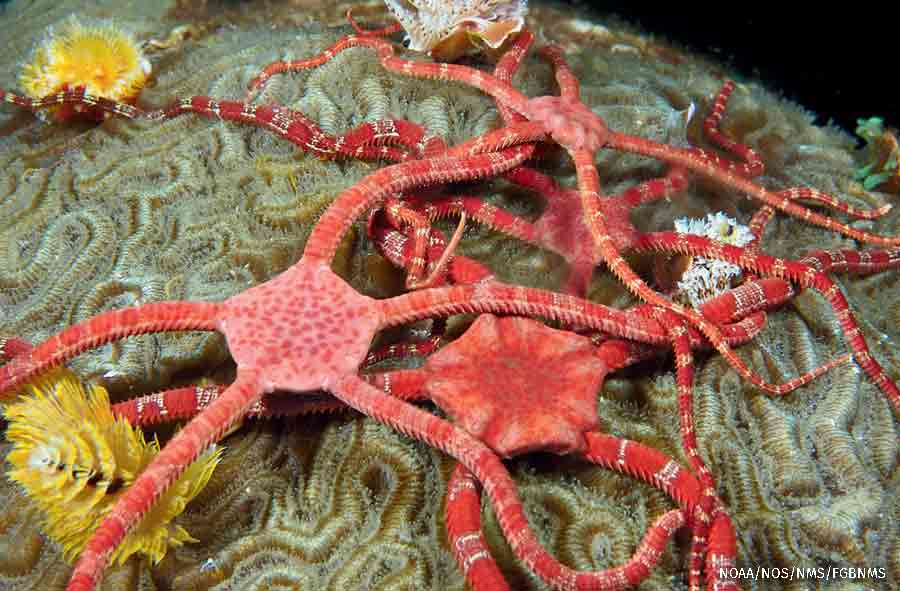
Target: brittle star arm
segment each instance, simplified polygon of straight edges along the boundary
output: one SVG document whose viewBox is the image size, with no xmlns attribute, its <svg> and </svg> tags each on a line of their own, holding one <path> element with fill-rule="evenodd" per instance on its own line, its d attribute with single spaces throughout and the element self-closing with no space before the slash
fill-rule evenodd
<svg viewBox="0 0 900 591">
<path fill-rule="evenodd" d="M 672 164 L 681 166 L 699 175 L 754 198 L 766 205 L 815 225 L 837 232 L 845 236 L 864 242 L 884 246 L 893 246 L 900 245 L 900 237 L 881 236 L 857 229 L 815 212 L 796 203 L 795 199 L 810 199 L 844 211 L 857 218 L 872 219 L 886 213 L 891 207 L 885 206 L 869 211 L 840 206 L 836 200 L 820 192 L 811 189 L 793 188 L 775 192 L 769 191 L 745 177 L 726 169 L 690 150 L 671 146 L 666 146 L 641 138 L 609 131 L 606 146 L 614 149 L 651 157 Z"/>
<path fill-rule="evenodd" d="M 771 277 L 748 281 L 733 289 L 727 291 L 700 305 L 699 310 L 703 316 L 717 324 L 722 325 L 744 317 L 757 311 L 771 309 L 787 301 L 797 293 L 795 287 L 786 279 Z M 872 274 L 895 268 L 900 267 L 900 249 L 878 251 L 873 250 L 861 252 L 853 250 L 814 251 L 807 254 L 798 262 L 814 267 L 823 273 L 840 272 L 863 274 Z"/>
<path fill-rule="evenodd" d="M 152 119 L 170 119 L 185 113 L 192 113 L 206 117 L 248 124 L 268 130 L 287 140 L 303 150 L 324 159 L 344 157 L 401 161 L 417 157 L 422 150 L 434 150 L 433 142 L 443 143 L 439 138 L 426 136 L 421 126 L 402 119 L 386 119 L 368 123 L 363 123 L 339 136 L 333 136 L 322 131 L 315 123 L 300 112 L 277 105 L 253 105 L 235 101 L 219 100 L 204 96 L 196 96 L 176 101 L 164 110 L 143 113 L 144 118 Z M 397 144 L 407 149 L 406 153 L 388 146 Z"/>
<path fill-rule="evenodd" d="M 415 255 L 415 241 L 398 230 L 370 224 L 369 229 L 370 236 L 378 249 L 384 257 L 396 267 L 408 270 L 412 259 Z M 473 283 L 493 276 L 491 271 L 475 260 L 457 254 L 450 259 L 444 279 L 451 279 L 453 283 Z M 428 243 L 428 260 L 438 260 L 446 249 L 446 240 L 440 232 L 431 228 L 427 237 Z"/>
<path fill-rule="evenodd" d="M 560 125 L 555 139 L 560 141 L 574 161 L 586 224 L 603 260 L 630 291 L 646 302 L 684 317 L 700 330 L 715 348 L 740 375 L 759 388 L 774 394 L 784 394 L 808 382 L 808 375 L 779 385 L 768 383 L 755 373 L 734 353 L 719 327 L 694 310 L 674 303 L 648 286 L 631 268 L 622 257 L 606 223 L 601 205 L 602 195 L 598 174 L 594 161 L 594 150 L 610 143 L 611 134 L 603 122 L 578 101 L 578 83 L 559 51 L 553 50 L 544 52 L 552 62 L 563 98 L 543 97 L 533 100 L 533 112 L 552 123 L 554 109 L 560 105 L 559 100 L 567 100 L 572 113 L 576 119 L 573 124 Z M 871 374 L 880 388 L 886 377 L 876 363 L 877 370 Z M 695 153 L 684 150 L 692 160 L 706 160 Z M 859 362 L 872 367 L 873 360 L 867 356 Z M 735 177 L 750 185 L 756 185 L 733 172 Z M 685 162 L 675 161 L 669 163 L 690 168 Z M 653 142 L 640 141 L 647 145 L 656 146 Z M 899 393 L 895 404 L 900 404 Z M 682 235 L 667 233 L 677 237 Z"/>
<path fill-rule="evenodd" d="M 501 151 L 462 157 L 439 157 L 388 166 L 369 175 L 360 182 L 341 193 L 316 224 L 307 242 L 304 255 L 307 260 L 330 263 L 345 233 L 358 217 L 364 212 L 392 195 L 421 186 L 484 178 L 494 176 L 520 164 L 530 155 L 531 149 L 526 146 L 517 146 Z"/>
<path fill-rule="evenodd" d="M 670 534 L 682 524 L 681 512 L 669 513 L 658 529 L 652 530 L 653 536 L 644 552 L 639 553 L 637 563 L 602 572 L 579 572 L 564 566 L 546 552 L 530 530 L 515 484 L 500 459 L 485 445 L 461 429 L 442 419 L 409 404 L 384 394 L 355 376 L 348 376 L 332 386 L 332 393 L 351 407 L 407 435 L 422 441 L 455 457 L 482 482 L 493 505 L 502 530 L 519 560 L 554 589 L 608 591 L 627 589 L 643 578 L 644 569 L 649 569 L 660 554 L 659 549 L 667 540 L 662 533 Z"/>
<path fill-rule="evenodd" d="M 211 384 L 168 389 L 114 404 L 111 409 L 114 416 L 126 419 L 134 426 L 151 426 L 157 424 L 191 419 L 206 408 L 227 390 L 227 385 Z M 281 392 L 275 392 L 266 395 L 251 407 L 246 416 L 252 418 L 269 418 L 345 412 L 349 407 L 325 392 L 318 393 L 306 392 L 297 395 Z M 423 386 L 425 374 L 417 370 L 398 370 L 389 372 L 363 374 L 362 378 L 398 398 L 409 401 L 416 401 L 428 399 Z M 403 344 L 397 348 L 402 350 L 416 346 Z"/>
<path fill-rule="evenodd" d="M 153 506 L 158 498 L 183 472 L 187 467 L 249 411 L 262 398 L 264 391 L 264 381 L 259 370 L 239 370 L 235 382 L 200 414 L 181 429 L 164 447 L 159 454 L 122 495 L 109 514 L 105 516 L 80 556 L 66 588 L 67 591 L 92 591 L 96 586 L 111 554 L 128 532 L 134 528 Z"/>
<path fill-rule="evenodd" d="M 228 386 L 213 384 L 168 389 L 114 404 L 111 409 L 114 416 L 124 418 L 134 426 L 146 427 L 170 422 L 188 420 L 197 415 L 225 393 Z M 272 393 L 265 396 L 247 411 L 248 418 L 269 418 L 331 413 L 337 413 L 348 410 L 346 406 L 326 393 L 319 394 L 307 393 L 297 396 Z M 411 395 L 406 399 L 417 399 Z"/>
<path fill-rule="evenodd" d="M 704 237 L 665 232 L 643 235 L 637 248 L 709 257 L 729 262 L 761 276 L 769 276 L 791 281 L 820 292 L 830 304 L 836 315 L 856 361 L 888 399 L 896 413 L 900 414 L 900 390 L 870 353 L 860 328 L 850 310 L 848 302 L 836 284 L 814 264 L 808 264 L 814 259 L 824 266 L 830 263 L 832 267 L 857 270 L 880 270 L 900 267 L 900 249 L 896 248 L 880 251 L 857 253 L 842 252 L 845 262 L 834 260 L 826 253 L 818 253 L 807 262 L 792 261 L 755 253 L 747 249 L 710 240 Z"/>
<path fill-rule="evenodd" d="M 692 539 L 689 566 L 689 583 L 691 591 L 699 591 L 703 563 L 706 550 L 706 540 L 712 519 L 712 514 L 716 499 L 715 483 L 712 474 L 707 467 L 699 452 L 694 424 L 693 397 L 693 357 L 685 321 L 669 311 L 657 309 L 658 319 L 667 327 L 672 340 L 676 364 L 676 379 L 683 450 L 688 459 L 702 486 L 699 502 L 695 506 L 692 523 Z"/>
<path fill-rule="evenodd" d="M 173 301 L 152 303 L 103 313 L 70 327 L 12 359 L 9 363 L 0 367 L 0 399 L 10 396 L 18 387 L 46 370 L 64 363 L 84 351 L 125 337 L 155 332 L 197 330 L 216 331 L 216 322 L 222 306 L 218 303 Z"/>
<path fill-rule="evenodd" d="M 585 454 L 588 460 L 599 465 L 635 476 L 663 490 L 679 504 L 687 515 L 692 515 L 703 498 L 703 485 L 696 477 L 662 452 L 640 443 L 602 433 L 592 432 L 586 434 L 590 449 Z M 708 544 L 705 567 L 708 589 L 718 591 L 737 591 L 738 585 L 729 577 L 727 568 L 735 566 L 736 549 L 736 538 L 732 522 L 720 501 L 717 499 L 712 514 L 712 521 L 708 534 Z"/>
<path fill-rule="evenodd" d="M 83 87 L 53 94 L 40 99 L 33 99 L 0 89 L 0 100 L 37 112 L 51 107 L 68 104 L 86 106 L 105 113 L 128 119 L 141 119 L 156 120 L 171 119 L 188 112 L 209 118 L 248 124 L 268 130 L 292 143 L 304 151 L 325 159 L 348 157 L 373 160 L 382 159 L 401 161 L 442 152 L 444 148 L 443 142 L 438 136 L 427 136 L 421 126 L 402 119 L 387 119 L 361 124 L 339 136 L 332 136 L 324 132 L 312 121 L 300 112 L 278 105 L 264 105 L 258 106 L 237 101 L 220 100 L 206 96 L 195 96 L 177 100 L 162 110 L 146 111 L 135 106 L 87 94 Z M 396 149 L 395 144 L 407 150 Z"/>
<path fill-rule="evenodd" d="M 362 46 L 375 49 L 382 66 L 389 71 L 402 75 L 424 78 L 458 81 L 476 87 L 516 112 L 525 115 L 528 97 L 491 75 L 475 69 L 455 64 L 405 60 L 395 56 L 393 44 L 385 40 L 371 37 L 349 36 L 338 41 L 317 56 L 299 60 L 275 62 L 269 65 L 249 83 L 248 101 L 254 98 L 272 75 L 288 72 L 316 68 L 326 63 L 339 53 L 349 48 Z"/>
<path fill-rule="evenodd" d="M 547 121 L 549 130 L 566 132 L 586 123 L 589 128 L 590 110 L 572 97 L 577 96 L 577 80 L 572 76 L 560 85 L 564 97 L 541 97 L 531 100 L 502 79 L 470 67 L 454 64 L 420 62 L 401 59 L 394 55 L 394 46 L 382 39 L 352 36 L 340 40 L 319 55 L 308 59 L 272 63 L 250 83 L 251 96 L 258 91 L 273 74 L 318 67 L 349 47 L 365 46 L 376 50 L 382 66 L 391 72 L 412 77 L 460 82 L 481 90 L 508 108 L 533 121 Z M 597 134 L 589 129 L 575 141 L 591 151 L 605 147 L 646 155 L 679 166 L 743 192 L 770 206 L 811 223 L 859 240 L 882 245 L 900 245 L 900 237 L 884 237 L 860 231 L 791 202 L 790 189 L 772 194 L 743 175 L 743 167 L 724 168 L 713 158 L 701 151 L 677 148 L 606 130 L 604 125 L 603 133 Z M 548 48 L 543 53 L 556 63 L 561 53 L 555 48 Z M 558 102 L 543 100 L 554 98 L 564 101 L 571 113 L 559 113 Z M 562 145 L 570 144 L 566 137 L 556 137 Z M 755 172 L 755 167 L 751 162 L 747 172 Z M 582 121 L 568 122 L 573 117 Z M 559 119 L 555 122 L 551 119 L 555 116 Z"/>
<path fill-rule="evenodd" d="M 668 342 L 666 332 L 655 319 L 648 318 L 598 304 L 579 298 L 539 289 L 508 285 L 493 281 L 483 283 L 428 289 L 404 294 L 378 303 L 383 318 L 380 328 L 388 328 L 431 317 L 474 312 L 539 316 L 598 330 L 611 335 L 650 344 L 664 344 Z"/>
<path fill-rule="evenodd" d="M 481 529 L 481 486 L 475 476 L 460 464 L 454 470 L 448 483 L 446 517 L 448 540 L 468 583 L 476 590 L 505 591 L 509 589 L 487 547 Z M 677 502 L 685 515 L 692 515 L 701 499 L 701 484 L 697 478 L 664 453 L 639 443 L 596 432 L 585 433 L 588 448 L 584 455 L 587 460 L 611 470 L 633 476 L 662 490 Z M 728 515 L 716 498 L 717 503 L 713 513 L 713 522 L 710 528 L 706 570 L 711 590 L 736 590 L 737 586 L 726 576 L 720 577 L 719 568 L 734 564 L 736 552 L 734 528 Z"/>
</svg>

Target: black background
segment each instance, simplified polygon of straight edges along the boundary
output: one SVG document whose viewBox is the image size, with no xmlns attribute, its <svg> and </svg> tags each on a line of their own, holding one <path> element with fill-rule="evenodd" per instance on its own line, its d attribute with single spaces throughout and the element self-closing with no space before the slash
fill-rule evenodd
<svg viewBox="0 0 900 591">
<path fill-rule="evenodd" d="M 589 8 L 596 14 L 612 13 L 658 37 L 729 63 L 744 77 L 761 79 L 771 90 L 775 90 L 817 115 L 817 122 L 823 124 L 831 120 L 852 132 L 859 117 L 882 116 L 890 126 L 900 127 L 900 20 L 893 13 L 890 2 L 837 3 L 840 9 L 823 4 L 789 0 L 780 3 L 738 2 L 677 2 L 655 3 L 621 0 L 597 2 L 576 0 L 568 2 L 577 12 Z"/>
</svg>

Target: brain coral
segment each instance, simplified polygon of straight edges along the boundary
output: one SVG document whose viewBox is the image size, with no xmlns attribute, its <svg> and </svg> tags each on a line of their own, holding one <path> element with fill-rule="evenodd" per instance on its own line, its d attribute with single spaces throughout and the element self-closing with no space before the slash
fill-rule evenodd
<svg viewBox="0 0 900 591">
<path fill-rule="evenodd" d="M 0 117 L 0 331 L 36 340 L 105 309 L 161 299 L 219 300 L 270 277 L 294 261 L 316 216 L 338 192 L 370 171 L 373 164 L 318 161 L 260 130 L 187 116 L 163 123 L 109 120 L 97 127 L 48 125 L 5 107 Z M 155 569 L 136 560 L 110 572 L 103 589 L 463 589 L 463 582 L 444 539 L 443 498 L 451 461 L 369 420 L 349 415 L 250 423 L 224 441 L 226 452 L 208 487 L 190 506 L 179 522 L 201 542 L 172 551 Z M 900 496 L 898 492 L 898 424 L 882 396 L 853 370 L 840 369 L 781 399 L 762 397 L 713 356 L 702 363 L 695 382 L 698 441 L 737 525 L 741 566 L 884 566 L 893 580 L 900 579 Z M 271 2 L 258 12 L 176 3 L 92 3 L 89 16 L 122 19 L 143 39 L 164 39 L 188 17 L 199 35 L 151 56 L 155 78 L 139 98 L 144 106 L 162 106 L 175 97 L 200 94 L 238 98 L 259 67 L 275 59 L 313 55 L 349 29 L 324 26 L 338 20 L 347 3 L 322 3 L 314 13 L 296 13 L 296 2 Z M 702 142 L 699 113 L 705 113 L 725 69 L 619 27 L 608 29 L 535 1 L 531 16 L 567 48 L 587 102 L 615 129 L 671 143 Z M 510 462 L 531 519 L 549 550 L 573 567 L 598 568 L 624 560 L 654 517 L 671 506 L 661 492 L 578 462 L 538 455 Z M 301 109 L 332 133 L 387 115 L 417 120 L 455 144 L 500 122 L 490 100 L 467 88 L 411 80 L 383 72 L 371 52 L 356 48 L 316 71 L 273 78 L 260 99 Z M 722 124 L 728 134 L 759 149 L 767 167 L 768 186 L 814 185 L 858 206 L 882 204 L 883 194 L 861 195 L 853 185 L 853 140 L 840 130 L 812 125 L 813 116 L 754 83 L 740 85 Z M 188 333 L 135 338 L 80 356 L 72 366 L 83 378 L 102 378 L 114 392 L 146 391 L 227 367 L 227 353 L 216 336 Z M 844 347 L 835 318 L 819 296 L 805 293 L 771 317 L 764 333 L 740 351 L 767 378 L 783 380 L 831 358 Z M 680 458 L 680 437 L 670 418 L 678 411 L 673 375 L 664 360 L 610 379 L 597 403 L 603 429 L 654 445 Z M 69 573 L 59 551 L 35 530 L 33 510 L 4 478 L 0 482 L 0 589 L 61 590 Z M 840 281 L 874 351 L 895 380 L 900 372 L 900 277 L 890 273 Z M 471 226 L 461 247 L 512 281 L 551 287 L 562 279 L 559 258 Z M 14 87 L 18 67 L 45 27 L 84 7 L 80 3 L 18 0 L 2 13 L 0 87 Z M 649 206 L 633 217 L 644 228 L 670 228 L 674 218 L 723 211 L 745 223 L 753 206 L 739 196 L 694 181 L 683 197 Z M 358 230 L 340 256 L 339 270 L 359 290 L 380 297 L 399 284 Z M 763 238 L 766 251 L 787 257 L 812 248 L 855 247 L 852 242 L 779 216 Z M 661 172 L 658 164 L 628 155 L 601 151 L 599 168 L 606 189 L 613 193 Z M 536 217 L 543 206 L 539 197 L 497 182 L 468 188 L 522 215 Z M 513 588 L 542 588 L 513 562 L 489 510 L 485 525 L 494 552 Z M 681 588 L 686 549 L 671 550 L 641 589 Z M 553 91 L 551 71 L 540 59 L 530 57 L 514 82 L 530 96 Z M 604 273 L 597 273 L 590 295 L 600 302 L 625 305 L 632 300 Z M 820 590 L 884 588 L 883 580 L 819 582 Z M 575 178 L 570 165 L 553 154 L 541 165 L 567 184 Z M 881 233 L 897 233 L 900 211 L 876 222 L 855 223 Z M 805 583 L 747 582 L 747 589 L 806 589 Z"/>
</svg>

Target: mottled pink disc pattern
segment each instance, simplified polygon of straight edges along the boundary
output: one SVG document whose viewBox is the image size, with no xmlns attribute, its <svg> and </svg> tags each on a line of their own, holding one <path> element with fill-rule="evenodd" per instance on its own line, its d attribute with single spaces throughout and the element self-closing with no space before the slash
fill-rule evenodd
<svg viewBox="0 0 900 591">
<path fill-rule="evenodd" d="M 324 264 L 301 261 L 274 279 L 246 291 L 228 300 L 219 327 L 226 338 L 232 355 L 239 368 L 266 368 L 260 381 L 265 392 L 280 389 L 300 392 L 328 388 L 330 380 L 337 376 L 355 373 L 364 360 L 381 317 L 374 300 L 358 293 Z"/>
</svg>

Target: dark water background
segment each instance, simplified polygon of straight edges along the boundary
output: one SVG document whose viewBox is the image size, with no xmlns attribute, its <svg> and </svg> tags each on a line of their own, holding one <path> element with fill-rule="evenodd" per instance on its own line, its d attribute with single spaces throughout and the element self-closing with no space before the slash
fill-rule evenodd
<svg viewBox="0 0 900 591">
<path fill-rule="evenodd" d="M 830 119 L 852 132 L 859 117 L 883 116 L 889 126 L 900 127 L 900 23 L 892 14 L 891 4 L 863 2 L 832 4 L 799 0 L 784 0 L 780 2 L 693 2 L 689 0 L 663 2 L 643 2 L 631 0 L 607 0 L 600 2 L 577 0 L 569 2 L 576 9 L 611 13 L 656 35 L 731 63 L 745 76 L 760 78 L 770 89 L 778 91 L 818 115 L 817 122 L 823 124 Z"/>
<path fill-rule="evenodd" d="M 768 86 L 817 114 L 817 122 L 823 124 L 831 120 L 852 132 L 859 117 L 882 116 L 890 126 L 900 127 L 900 23 L 891 13 L 890 3 L 864 2 L 833 4 L 803 0 L 784 0 L 780 2 L 728 1 L 719 2 L 683 0 L 656 2 L 628 0 L 556 0 L 572 6 L 573 11 L 593 20 L 605 21 L 607 15 L 615 15 L 660 37 L 734 65 L 745 77 L 762 79 Z M 263 0 L 214 0 L 222 4 L 250 4 Z M 5 3 L 9 0 L 0 0 L 0 19 Z"/>
</svg>

